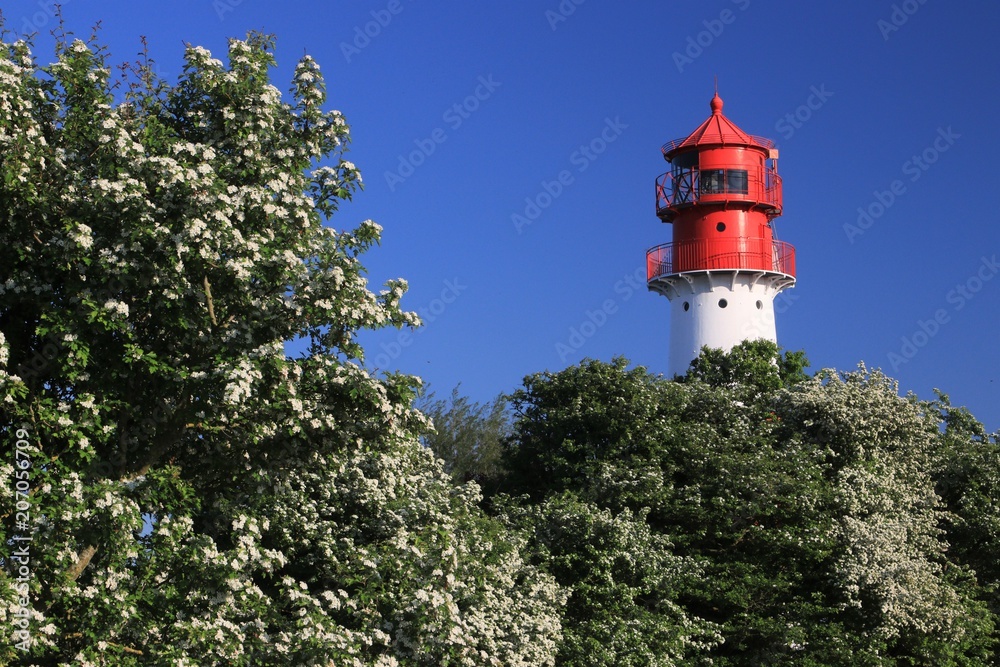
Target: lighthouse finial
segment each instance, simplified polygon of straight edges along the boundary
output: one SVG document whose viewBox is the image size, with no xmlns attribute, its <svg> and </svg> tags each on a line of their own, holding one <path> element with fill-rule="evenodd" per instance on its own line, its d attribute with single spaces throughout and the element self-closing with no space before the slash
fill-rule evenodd
<svg viewBox="0 0 1000 667">
<path fill-rule="evenodd" d="M 723 102 L 718 93 L 718 78 L 716 74 L 714 77 L 714 95 L 710 103 L 710 107 L 712 111 L 713 115 L 721 115 L 721 110 L 723 106 Z"/>
<path fill-rule="evenodd" d="M 723 101 L 716 91 L 715 95 L 710 102 L 710 107 L 712 111 L 713 115 L 721 115 L 723 105 Z"/>
</svg>

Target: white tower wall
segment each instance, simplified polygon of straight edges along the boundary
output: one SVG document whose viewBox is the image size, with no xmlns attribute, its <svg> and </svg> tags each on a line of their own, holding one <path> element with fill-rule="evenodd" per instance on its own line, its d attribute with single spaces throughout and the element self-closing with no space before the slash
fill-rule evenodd
<svg viewBox="0 0 1000 667">
<path fill-rule="evenodd" d="M 668 375 L 685 374 L 691 361 L 698 356 L 703 346 L 728 350 L 745 340 L 764 339 L 777 342 L 773 299 L 779 292 L 795 283 L 795 279 L 787 274 L 747 270 L 711 270 L 676 274 L 656 280 L 652 287 L 671 301 L 670 339 Z"/>
</svg>

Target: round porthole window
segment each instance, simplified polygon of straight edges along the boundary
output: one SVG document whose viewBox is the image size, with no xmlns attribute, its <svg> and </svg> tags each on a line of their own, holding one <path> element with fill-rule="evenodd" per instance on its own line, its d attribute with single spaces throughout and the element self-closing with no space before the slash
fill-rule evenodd
<svg viewBox="0 0 1000 667">
<path fill-rule="evenodd" d="M 727 300 L 725 299 L 720 299 L 719 302 L 719 307 L 722 308 L 726 308 L 728 304 Z"/>
<path fill-rule="evenodd" d="M 758 310 L 762 309 L 762 301 L 758 300 L 756 302 L 756 307 Z"/>
<path fill-rule="evenodd" d="M 722 232 L 726 229 L 726 224 L 723 222 L 719 222 L 716 226 L 717 231 Z"/>
<path fill-rule="evenodd" d="M 683 305 L 683 309 L 686 313 L 689 310 L 690 306 L 689 302 L 684 302 Z"/>
</svg>

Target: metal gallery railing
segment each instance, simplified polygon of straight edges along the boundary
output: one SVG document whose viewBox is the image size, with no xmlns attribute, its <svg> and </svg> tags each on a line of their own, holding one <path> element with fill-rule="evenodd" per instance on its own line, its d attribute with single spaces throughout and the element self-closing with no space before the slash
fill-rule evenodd
<svg viewBox="0 0 1000 667">
<path fill-rule="evenodd" d="M 758 238 L 739 237 L 739 238 L 702 239 L 666 243 L 647 250 L 647 281 L 688 271 L 709 270 L 759 270 L 780 273 L 795 277 L 795 250 L 791 244 L 781 241 Z"/>
</svg>

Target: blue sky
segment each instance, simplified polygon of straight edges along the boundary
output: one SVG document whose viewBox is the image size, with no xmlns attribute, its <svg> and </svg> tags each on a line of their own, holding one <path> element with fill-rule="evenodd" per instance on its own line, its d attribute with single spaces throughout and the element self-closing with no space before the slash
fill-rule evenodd
<svg viewBox="0 0 1000 667">
<path fill-rule="evenodd" d="M 667 140 L 686 135 L 708 116 L 715 76 L 729 117 L 747 132 L 772 137 L 780 147 L 786 213 L 776 221 L 778 237 L 797 246 L 798 285 L 777 301 L 779 344 L 806 351 L 814 367 L 879 367 L 924 398 L 937 386 L 995 430 L 1000 428 L 1000 365 L 996 351 L 1000 290 L 1000 241 L 995 158 L 1000 152 L 997 31 L 1000 5 L 984 0 L 876 0 L 812 3 L 718 0 L 697 3 L 512 0 L 503 3 L 414 0 L 273 3 L 260 0 L 179 0 L 169 3 L 63 0 L 67 26 L 84 35 L 98 19 L 114 60 L 134 58 L 144 34 L 165 78 L 178 76 L 183 43 L 199 44 L 224 58 L 226 39 L 256 29 L 277 35 L 275 84 L 286 90 L 294 62 L 305 52 L 316 58 L 328 79 L 329 105 L 344 112 L 355 136 L 349 157 L 361 168 L 367 188 L 331 222 L 349 228 L 370 217 L 385 227 L 383 245 L 364 258 L 374 285 L 398 276 L 411 282 L 406 307 L 426 313 L 427 326 L 408 336 L 394 330 L 364 336 L 370 362 L 422 376 L 441 395 L 461 382 L 462 391 L 480 402 L 517 387 L 526 373 L 564 368 L 586 357 L 608 360 L 619 354 L 658 373 L 667 369 L 668 300 L 646 291 L 642 278 L 646 248 L 670 240 L 670 228 L 655 217 L 653 179 L 667 169 L 658 149 Z M 47 59 L 48 32 L 55 24 L 48 1 L 5 1 L 8 28 L 38 30 L 39 54 Z"/>
</svg>

